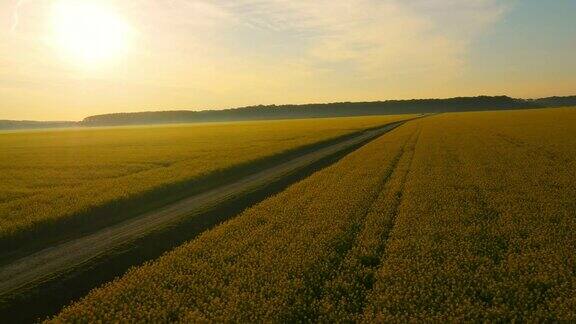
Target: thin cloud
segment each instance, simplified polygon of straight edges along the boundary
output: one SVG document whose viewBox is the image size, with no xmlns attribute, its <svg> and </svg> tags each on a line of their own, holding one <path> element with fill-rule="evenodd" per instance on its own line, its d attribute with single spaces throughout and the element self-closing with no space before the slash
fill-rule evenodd
<svg viewBox="0 0 576 324">
<path fill-rule="evenodd" d="M 164 106 L 166 102 L 182 107 L 215 107 L 265 103 L 306 102 L 379 99 L 387 97 L 421 96 L 419 88 L 434 94 L 437 86 L 456 79 L 466 71 L 468 52 L 473 41 L 502 18 L 511 1 L 483 0 L 314 0 L 132 0 L 93 0 L 110 2 L 137 32 L 130 57 L 97 72 L 98 78 L 132 91 L 134 98 L 122 97 L 123 103 L 138 106 L 146 99 L 150 105 Z M 51 3 L 58 0 L 20 0 L 0 5 L 8 29 L 22 31 L 17 35 L 0 35 L 8 42 L 0 43 L 0 62 L 13 68 L 8 72 L 0 72 L 0 89 L 31 88 L 36 94 L 33 104 L 41 108 L 50 97 L 56 102 L 55 93 L 72 93 L 64 85 L 79 73 L 47 49 L 45 16 Z M 113 107 L 117 102 L 104 96 L 93 96 L 92 106 Z M 80 83 L 87 89 L 100 89 L 101 81 L 87 80 Z M 38 80 L 55 85 L 60 91 L 34 86 Z M 147 88 L 145 98 L 140 98 L 136 90 Z M 21 16 L 24 5 L 26 17 Z"/>
<path fill-rule="evenodd" d="M 20 12 L 21 6 L 28 0 L 18 0 L 15 5 L 13 11 L 13 21 L 12 23 L 11 30 L 13 33 L 17 31 L 20 19 Z"/>
<path fill-rule="evenodd" d="M 448 71 L 453 70 L 463 63 L 467 45 L 483 31 L 499 19 L 507 6 L 503 2 L 488 0 L 455 1 L 451 0 L 430 1 L 422 0 L 399 1 L 395 0 L 384 1 L 366 0 L 333 1 L 325 0 L 309 1 L 297 0 L 243 0 L 231 2 L 209 2 L 221 7 L 238 21 L 255 28 L 277 33 L 279 37 L 299 36 L 300 43 L 291 42 L 290 46 L 303 46 L 310 64 L 348 62 L 364 72 L 371 70 L 379 73 L 400 68 L 405 69 L 407 57 L 412 65 L 418 66 L 413 70 L 423 70 L 422 65 L 434 65 L 441 69 L 443 63 Z"/>
</svg>

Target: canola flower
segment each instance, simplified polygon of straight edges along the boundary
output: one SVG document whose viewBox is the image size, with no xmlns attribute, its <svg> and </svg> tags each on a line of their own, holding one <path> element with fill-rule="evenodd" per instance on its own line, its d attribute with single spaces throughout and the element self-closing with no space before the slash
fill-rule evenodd
<svg viewBox="0 0 576 324">
<path fill-rule="evenodd" d="M 116 280 L 94 290 L 81 300 L 67 307 L 48 322 L 219 322 L 443 322 L 482 321 L 576 322 L 576 199 L 576 109 L 548 109 L 543 110 L 442 114 L 410 122 L 355 151 L 332 166 L 318 172 L 156 260 L 135 268 Z"/>
<path fill-rule="evenodd" d="M 551 109 L 547 110 L 450 114 L 436 116 L 423 123 L 421 135 L 394 228 L 388 241 L 385 260 L 378 271 L 363 317 L 366 322 L 445 321 L 517 321 L 540 322 L 549 321 L 572 322 L 576 321 L 576 256 L 576 109 Z"/>
<path fill-rule="evenodd" d="M 394 169 L 406 141 L 412 139 L 418 121 L 395 130 L 354 152 L 335 164 L 291 186 L 286 190 L 254 206 L 235 218 L 209 231 L 151 263 L 131 270 L 122 278 L 92 292 L 83 300 L 66 309 L 54 322 L 95 321 L 178 321 L 183 322 L 210 321 L 251 322 L 272 321 L 309 321 L 318 318 L 317 300 L 325 289 L 325 284 L 338 273 L 338 266 L 357 243 L 372 206 Z"/>
<path fill-rule="evenodd" d="M 0 134 L 0 239 L 31 230 L 47 227 L 73 217 L 79 218 L 103 206 L 121 205 L 124 201 L 148 195 L 144 200 L 148 201 L 154 190 L 168 188 L 173 185 L 191 182 L 234 167 L 245 165 L 298 148 L 409 117 L 404 115 L 254 122 L 220 123 L 168 126 L 154 126 L 6 133 Z M 105 212 L 97 217 L 107 217 L 110 212 Z"/>
</svg>

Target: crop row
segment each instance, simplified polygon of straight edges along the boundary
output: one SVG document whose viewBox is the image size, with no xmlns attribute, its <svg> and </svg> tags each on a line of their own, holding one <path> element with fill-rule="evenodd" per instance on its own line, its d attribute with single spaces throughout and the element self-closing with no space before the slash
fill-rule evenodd
<svg viewBox="0 0 576 324">
<path fill-rule="evenodd" d="M 517 321 L 540 322 L 549 321 L 572 322 L 576 320 L 576 200 L 576 109 L 455 114 L 437 116 L 423 124 L 420 144 L 416 152 L 395 227 L 388 243 L 386 260 L 378 272 L 363 319 L 377 322 L 434 321 Z"/>
<path fill-rule="evenodd" d="M 382 190 L 404 162 L 406 142 L 414 139 L 415 124 L 396 130 L 351 154 L 338 163 L 319 172 L 255 206 L 229 221 L 169 253 L 152 263 L 131 270 L 124 277 L 92 292 L 84 300 L 66 309 L 55 321 L 174 321 L 191 322 L 204 320 L 242 322 L 281 321 L 306 321 L 320 318 L 322 314 L 319 305 L 324 304 L 323 298 L 336 282 L 343 260 L 352 257 L 361 257 L 363 246 L 368 254 L 377 248 L 369 241 L 381 235 L 366 226 L 382 226 L 371 206 L 381 206 Z"/>
<path fill-rule="evenodd" d="M 407 116 L 381 116 L 264 122 L 253 122 L 168 126 L 162 126 L 9 133 L 0 134 L 0 227 L 0 239 L 74 217 L 80 218 L 84 215 L 97 214 L 95 218 L 104 218 L 114 214 L 124 215 L 153 201 L 170 196 L 169 186 L 188 184 L 235 167 L 248 170 L 250 165 L 269 157 L 365 129 L 401 119 Z M 125 208 L 121 208 L 123 202 L 142 197 L 146 197 Z M 101 206 L 118 207 L 100 210 Z"/>
<path fill-rule="evenodd" d="M 82 300 L 64 309 L 53 322 L 109 321 L 326 322 L 350 321 L 357 322 L 443 322 L 484 321 L 572 322 L 576 321 L 576 182 L 576 109 L 551 109 L 545 110 L 444 114 L 410 122 L 363 147 L 332 166 L 316 173 L 153 262 L 131 270 L 124 276 L 92 292 Z"/>
</svg>

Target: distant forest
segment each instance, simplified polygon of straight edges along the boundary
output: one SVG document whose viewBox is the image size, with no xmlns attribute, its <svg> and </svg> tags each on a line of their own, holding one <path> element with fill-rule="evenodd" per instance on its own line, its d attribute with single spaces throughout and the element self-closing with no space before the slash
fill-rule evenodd
<svg viewBox="0 0 576 324">
<path fill-rule="evenodd" d="M 259 120 L 332 117 L 399 114 L 412 114 L 496 110 L 527 109 L 553 107 L 576 106 L 576 96 L 560 97 L 552 97 L 537 99 L 518 99 L 505 96 L 479 96 L 477 97 L 461 97 L 445 99 L 429 99 L 395 100 L 368 102 L 343 102 L 323 104 L 285 105 L 263 105 L 221 110 L 188 111 L 184 110 L 128 113 L 118 113 L 90 116 L 79 122 L 41 122 L 19 121 L 0 121 L 0 129 L 64 127 L 107 126 L 177 123 L 213 122 Z"/>
<path fill-rule="evenodd" d="M 0 120 L 0 130 L 7 130 L 30 129 L 58 128 L 79 127 L 81 122 L 65 121 L 56 121 L 52 122 L 38 121 L 28 121 L 6 120 Z"/>
</svg>

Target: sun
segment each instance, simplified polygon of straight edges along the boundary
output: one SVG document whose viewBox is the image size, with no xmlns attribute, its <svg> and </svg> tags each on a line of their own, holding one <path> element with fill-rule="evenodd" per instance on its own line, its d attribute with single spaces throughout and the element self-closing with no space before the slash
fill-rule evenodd
<svg viewBox="0 0 576 324">
<path fill-rule="evenodd" d="M 97 0 L 60 0 L 54 4 L 52 18 L 53 32 L 52 43 L 66 59 L 85 66 L 90 67 L 118 57 L 124 54 L 128 48 L 129 39 L 131 34 L 129 26 L 113 8 Z"/>
</svg>

